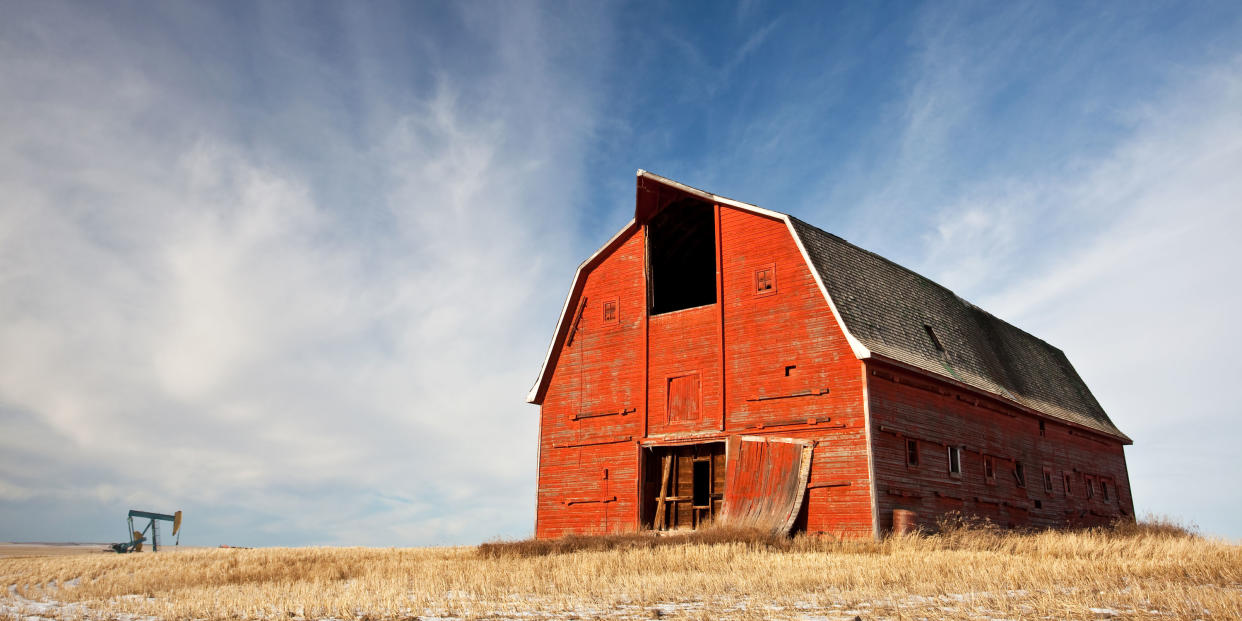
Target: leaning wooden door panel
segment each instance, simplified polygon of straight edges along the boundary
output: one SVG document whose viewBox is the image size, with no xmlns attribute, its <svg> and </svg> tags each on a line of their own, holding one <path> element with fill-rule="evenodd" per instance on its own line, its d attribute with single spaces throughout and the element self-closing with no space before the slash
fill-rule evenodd
<svg viewBox="0 0 1242 621">
<path fill-rule="evenodd" d="M 772 438 L 753 436 L 736 436 L 729 439 L 723 509 L 721 522 L 732 526 L 769 529 L 784 533 L 789 531 L 799 512 L 805 494 L 814 442 L 787 438 Z"/>
</svg>

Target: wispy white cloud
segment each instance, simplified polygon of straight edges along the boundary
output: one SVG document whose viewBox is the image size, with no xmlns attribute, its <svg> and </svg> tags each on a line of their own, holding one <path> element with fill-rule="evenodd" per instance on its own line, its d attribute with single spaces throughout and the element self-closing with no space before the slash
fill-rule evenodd
<svg viewBox="0 0 1242 621">
<path fill-rule="evenodd" d="M 547 43 L 540 11 L 516 7 L 499 14 L 461 16 L 466 29 L 478 29 L 497 45 L 494 70 L 464 82 L 453 65 L 440 66 L 430 88 L 398 94 L 382 84 L 384 103 L 368 102 L 364 144 L 328 143 L 343 166 L 320 168 L 300 154 L 290 157 L 279 132 L 238 140 L 229 132 L 166 130 L 145 121 L 184 101 L 179 88 L 108 53 L 88 57 L 45 40 L 0 58 L 0 86 L 23 95 L 0 111 L 0 324 L 0 500 L 2 537 L 98 538 L 116 530 L 126 508 L 187 509 L 187 540 L 196 543 L 333 542 L 404 544 L 470 541 L 496 534 L 520 535 L 532 527 L 536 412 L 523 402 L 561 297 L 572 265 L 581 151 L 591 132 L 592 93 L 552 68 L 548 58 L 564 51 Z M 117 521 L 57 535 L 51 529 L 84 528 L 82 521 L 14 522 L 18 512 L 112 514 Z M 64 28 L 90 38 L 113 26 L 69 20 Z M 213 101 L 185 111 L 189 119 L 225 114 Z M 353 187 L 348 201 L 322 187 Z M 119 83 L 110 77 L 117 66 L 129 66 Z M 367 65 L 368 45 L 359 45 L 359 65 Z M 335 117 L 342 127 L 359 119 Z"/>
</svg>

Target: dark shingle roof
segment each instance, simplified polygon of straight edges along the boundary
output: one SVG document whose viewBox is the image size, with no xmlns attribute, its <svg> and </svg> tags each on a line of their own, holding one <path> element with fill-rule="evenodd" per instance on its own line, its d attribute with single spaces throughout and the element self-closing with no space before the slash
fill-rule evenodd
<svg viewBox="0 0 1242 621">
<path fill-rule="evenodd" d="M 804 222 L 790 216 L 794 228 L 850 333 L 871 352 L 1003 397 L 1044 414 L 1130 441 L 1110 420 L 1062 351 L 969 303 L 933 281 Z M 928 326 L 944 349 L 940 352 L 928 331 Z"/>
</svg>

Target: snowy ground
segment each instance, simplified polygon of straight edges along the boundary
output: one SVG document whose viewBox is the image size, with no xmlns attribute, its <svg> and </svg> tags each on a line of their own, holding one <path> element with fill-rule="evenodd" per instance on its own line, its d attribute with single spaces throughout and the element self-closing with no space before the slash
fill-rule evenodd
<svg viewBox="0 0 1242 621">
<path fill-rule="evenodd" d="M 418 614 L 411 611 L 407 618 L 431 621 L 453 621 L 475 619 L 531 621 L 545 619 L 600 619 L 617 620 L 694 618 L 795 619 L 809 621 L 836 621 L 900 619 L 963 619 L 1001 621 L 1014 618 L 980 605 L 992 595 L 982 594 L 948 594 L 935 597 L 909 597 L 898 600 L 848 605 L 842 603 L 802 602 L 786 607 L 766 605 L 743 601 L 721 606 L 708 602 L 697 601 L 638 605 L 622 605 L 611 608 L 586 607 L 560 611 L 538 610 L 522 611 L 518 605 L 467 616 L 455 616 L 429 611 Z M 80 604 L 52 600 L 33 601 L 18 595 L 15 585 L 9 585 L 7 597 L 0 597 L 0 618 L 27 621 L 62 620 L 157 621 L 157 617 L 90 609 Z M 1118 610 L 1110 608 L 1088 608 L 1074 617 L 1099 619 L 1122 618 L 1167 618 L 1173 616 L 1156 610 Z M 332 618 L 311 620 L 291 612 L 280 621 L 336 621 Z M 459 596 L 446 592 L 445 601 L 449 605 Z M 1029 611 L 1017 618 L 1060 618 L 1032 616 Z M 1023 597 L 1025 592 L 1013 591 L 1008 596 Z M 71 582 L 62 586 L 72 588 L 75 584 Z"/>
</svg>

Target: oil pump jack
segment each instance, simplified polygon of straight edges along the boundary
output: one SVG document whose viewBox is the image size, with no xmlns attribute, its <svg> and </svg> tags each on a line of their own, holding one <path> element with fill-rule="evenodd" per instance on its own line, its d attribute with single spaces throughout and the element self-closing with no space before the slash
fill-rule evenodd
<svg viewBox="0 0 1242 621">
<path fill-rule="evenodd" d="M 172 515 L 135 510 L 130 510 L 128 514 L 129 531 L 133 534 L 131 540 L 123 543 L 112 544 L 112 549 L 118 553 L 135 552 L 140 552 L 148 532 L 150 533 L 151 551 L 156 552 L 159 546 L 159 521 L 173 522 L 172 535 L 177 537 L 175 545 L 179 545 L 179 531 L 182 519 L 182 511 L 178 510 Z M 142 531 L 135 530 L 134 523 L 134 517 L 150 520 L 147 525 Z"/>
</svg>

